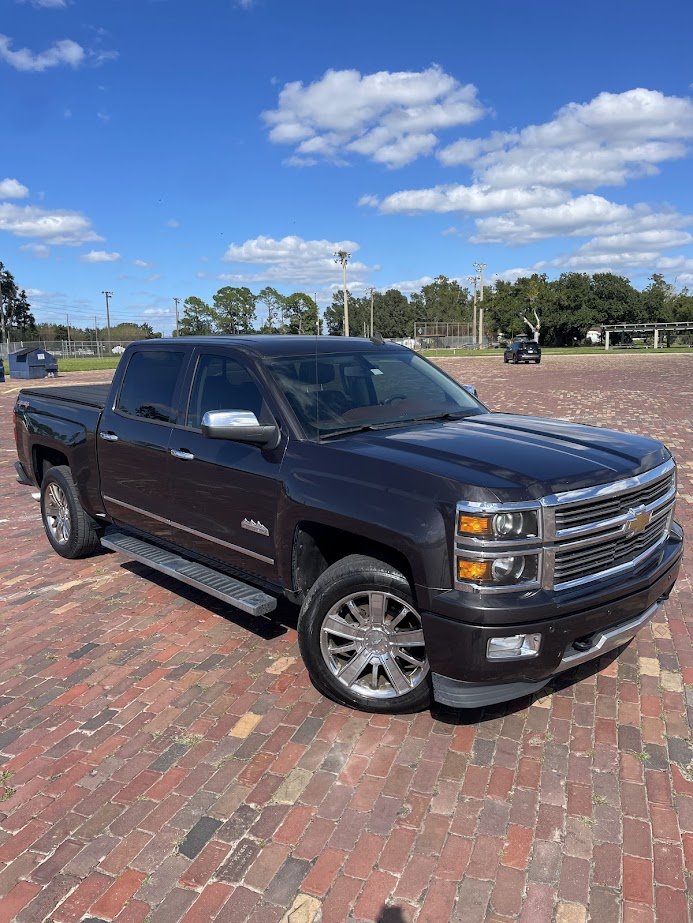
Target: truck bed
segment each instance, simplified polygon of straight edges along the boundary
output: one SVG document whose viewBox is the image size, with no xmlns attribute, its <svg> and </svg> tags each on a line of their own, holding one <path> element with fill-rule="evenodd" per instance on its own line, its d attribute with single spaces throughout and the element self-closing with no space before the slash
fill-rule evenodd
<svg viewBox="0 0 693 923">
<path fill-rule="evenodd" d="M 34 388 L 23 388 L 20 394 L 43 398 L 56 398 L 62 401 L 67 401 L 102 410 L 105 406 L 111 386 L 107 383 L 103 384 L 77 385 Z"/>
</svg>

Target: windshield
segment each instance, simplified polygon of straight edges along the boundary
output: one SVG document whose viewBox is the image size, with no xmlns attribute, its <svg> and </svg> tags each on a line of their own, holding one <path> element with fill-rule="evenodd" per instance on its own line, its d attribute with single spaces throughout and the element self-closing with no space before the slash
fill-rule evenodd
<svg viewBox="0 0 693 923">
<path fill-rule="evenodd" d="M 314 437 L 323 437 L 342 432 L 406 423 L 423 419 L 472 414 L 485 412 L 483 406 L 468 392 L 415 353 L 402 349 L 385 348 L 381 351 L 341 353 L 309 358 L 305 356 L 275 359 L 268 362 L 268 368 L 282 390 L 307 434 Z"/>
</svg>

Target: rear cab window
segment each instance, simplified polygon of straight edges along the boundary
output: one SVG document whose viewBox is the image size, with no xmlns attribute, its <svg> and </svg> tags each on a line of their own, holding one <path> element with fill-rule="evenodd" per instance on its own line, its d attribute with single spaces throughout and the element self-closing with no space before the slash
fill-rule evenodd
<svg viewBox="0 0 693 923">
<path fill-rule="evenodd" d="M 175 423 L 179 411 L 174 401 L 178 381 L 186 354 L 182 350 L 144 349 L 133 352 L 128 363 L 115 407 L 116 411 L 127 416 L 165 423 Z"/>
</svg>

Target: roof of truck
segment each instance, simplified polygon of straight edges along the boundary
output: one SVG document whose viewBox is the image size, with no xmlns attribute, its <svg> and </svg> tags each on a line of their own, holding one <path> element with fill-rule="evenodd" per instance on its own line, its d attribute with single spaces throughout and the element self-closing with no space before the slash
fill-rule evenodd
<svg viewBox="0 0 693 923">
<path fill-rule="evenodd" d="M 198 346 L 231 346 L 261 355 L 276 357 L 285 356 L 324 355 L 330 353 L 357 352 L 366 352 L 380 350 L 384 347 L 401 350 L 406 348 L 397 344 L 376 342 L 366 338 L 335 336 L 269 335 L 226 335 L 179 337 L 139 341 L 137 345 L 155 346 L 160 344 L 173 345 L 184 344 Z"/>
</svg>

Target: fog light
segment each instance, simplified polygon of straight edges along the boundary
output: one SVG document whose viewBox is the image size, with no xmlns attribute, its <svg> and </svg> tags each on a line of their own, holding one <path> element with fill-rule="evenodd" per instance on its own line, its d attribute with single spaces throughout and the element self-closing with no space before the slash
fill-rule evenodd
<svg viewBox="0 0 693 923">
<path fill-rule="evenodd" d="M 491 638 L 487 644 L 487 659 L 510 659 L 536 656 L 539 651 L 541 639 L 541 633 L 521 634 L 510 636 Z"/>
</svg>

